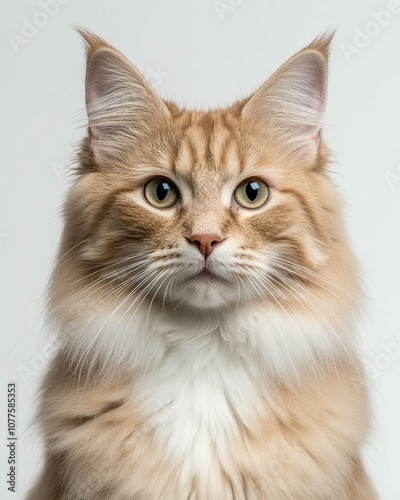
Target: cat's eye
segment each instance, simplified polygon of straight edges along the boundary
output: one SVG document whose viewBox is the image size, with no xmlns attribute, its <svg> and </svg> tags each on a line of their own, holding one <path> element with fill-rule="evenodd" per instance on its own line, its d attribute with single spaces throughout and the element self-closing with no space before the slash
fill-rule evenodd
<svg viewBox="0 0 400 500">
<path fill-rule="evenodd" d="M 257 179 L 248 179 L 239 184 L 234 193 L 234 197 L 237 204 L 244 208 L 251 209 L 259 208 L 268 200 L 270 191 L 268 185 L 264 181 Z"/>
<path fill-rule="evenodd" d="M 152 205 L 158 208 L 169 208 L 175 205 L 179 198 L 179 194 L 178 190 L 174 184 L 170 180 L 163 178 L 154 178 L 148 182 L 144 187 L 144 195 L 147 201 Z"/>
</svg>

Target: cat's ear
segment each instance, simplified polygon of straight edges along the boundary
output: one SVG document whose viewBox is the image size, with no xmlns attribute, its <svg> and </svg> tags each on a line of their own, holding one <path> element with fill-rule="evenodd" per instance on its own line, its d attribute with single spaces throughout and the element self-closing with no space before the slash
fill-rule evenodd
<svg viewBox="0 0 400 500">
<path fill-rule="evenodd" d="M 163 120 L 168 118 L 169 112 L 165 104 L 152 88 L 140 72 L 118 51 L 109 45 L 105 41 L 88 31 L 78 28 L 87 48 L 86 86 L 86 106 L 89 125 L 89 134 L 90 144 L 96 160 L 102 163 L 118 158 L 132 148 L 136 141 L 140 140 Z"/>
<path fill-rule="evenodd" d="M 316 39 L 308 46 L 290 59 L 272 75 L 246 103 L 242 109 L 242 116 L 246 119 L 251 120 L 261 127 L 269 136 L 274 138 L 298 157 L 301 162 L 311 163 L 316 157 L 320 142 L 320 134 L 326 103 L 328 62 L 329 49 L 333 34 L 326 34 Z"/>
</svg>

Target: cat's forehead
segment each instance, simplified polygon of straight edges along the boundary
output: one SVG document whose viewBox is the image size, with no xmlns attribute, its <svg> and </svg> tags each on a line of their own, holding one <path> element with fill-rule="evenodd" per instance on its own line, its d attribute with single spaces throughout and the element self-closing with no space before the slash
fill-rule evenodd
<svg viewBox="0 0 400 500">
<path fill-rule="evenodd" d="M 241 174 L 254 155 L 254 151 L 248 146 L 246 134 L 241 125 L 240 120 L 228 112 L 220 111 L 210 111 L 206 112 L 186 111 L 173 120 L 174 133 L 168 160 L 170 168 L 178 175 L 188 176 L 196 180 L 204 179 L 205 177 L 223 180 Z"/>
<path fill-rule="evenodd" d="M 139 177 L 144 171 L 150 175 L 170 177 L 174 182 L 184 181 L 192 192 L 197 192 L 202 196 L 227 186 L 231 188 L 245 178 L 265 175 L 274 171 L 275 178 L 282 176 L 279 165 L 284 164 L 280 151 L 231 109 L 205 111 L 174 110 L 168 123 L 155 130 L 153 137 L 140 148 L 138 154 L 128 165 L 127 172 L 132 176 L 132 163 L 137 165 L 136 172 Z"/>
</svg>

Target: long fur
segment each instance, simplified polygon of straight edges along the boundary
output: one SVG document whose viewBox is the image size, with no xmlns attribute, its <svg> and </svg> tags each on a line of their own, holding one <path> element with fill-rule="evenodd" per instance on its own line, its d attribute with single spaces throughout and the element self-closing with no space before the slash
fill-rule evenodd
<svg viewBox="0 0 400 500">
<path fill-rule="evenodd" d="M 43 385 L 40 420 L 46 447 L 46 462 L 41 478 L 28 496 L 28 500 L 133 500 L 234 500 L 272 499 L 372 500 L 377 497 L 362 466 L 361 451 L 370 429 L 368 396 L 354 338 L 355 319 L 361 311 L 362 297 L 357 270 L 343 226 L 340 201 L 327 172 L 329 153 L 320 136 L 326 99 L 330 34 L 319 38 L 288 61 L 254 95 L 225 109 L 204 112 L 180 109 L 173 103 L 163 102 L 131 63 L 110 45 L 89 32 L 81 31 L 87 46 L 86 100 L 89 120 L 88 134 L 81 145 L 78 175 L 66 201 L 63 239 L 49 290 L 49 328 L 61 346 Z M 173 208 L 160 210 L 147 202 L 142 191 L 149 178 L 169 178 L 180 190 L 180 201 Z M 260 178 L 269 186 L 269 200 L 260 208 L 247 210 L 236 203 L 233 193 L 242 180 Z M 221 241 L 206 260 L 190 240 L 193 235 L 216 234 Z"/>
</svg>

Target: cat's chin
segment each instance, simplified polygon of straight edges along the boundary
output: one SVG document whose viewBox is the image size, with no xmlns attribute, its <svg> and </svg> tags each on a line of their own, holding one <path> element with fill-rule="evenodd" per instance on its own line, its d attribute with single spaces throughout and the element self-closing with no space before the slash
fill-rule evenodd
<svg viewBox="0 0 400 500">
<path fill-rule="evenodd" d="M 237 303 L 239 295 L 236 287 L 232 284 L 208 272 L 202 272 L 194 277 L 184 286 L 176 291 L 176 298 L 179 304 L 200 310 L 214 310 L 227 307 L 233 303 Z"/>
</svg>

